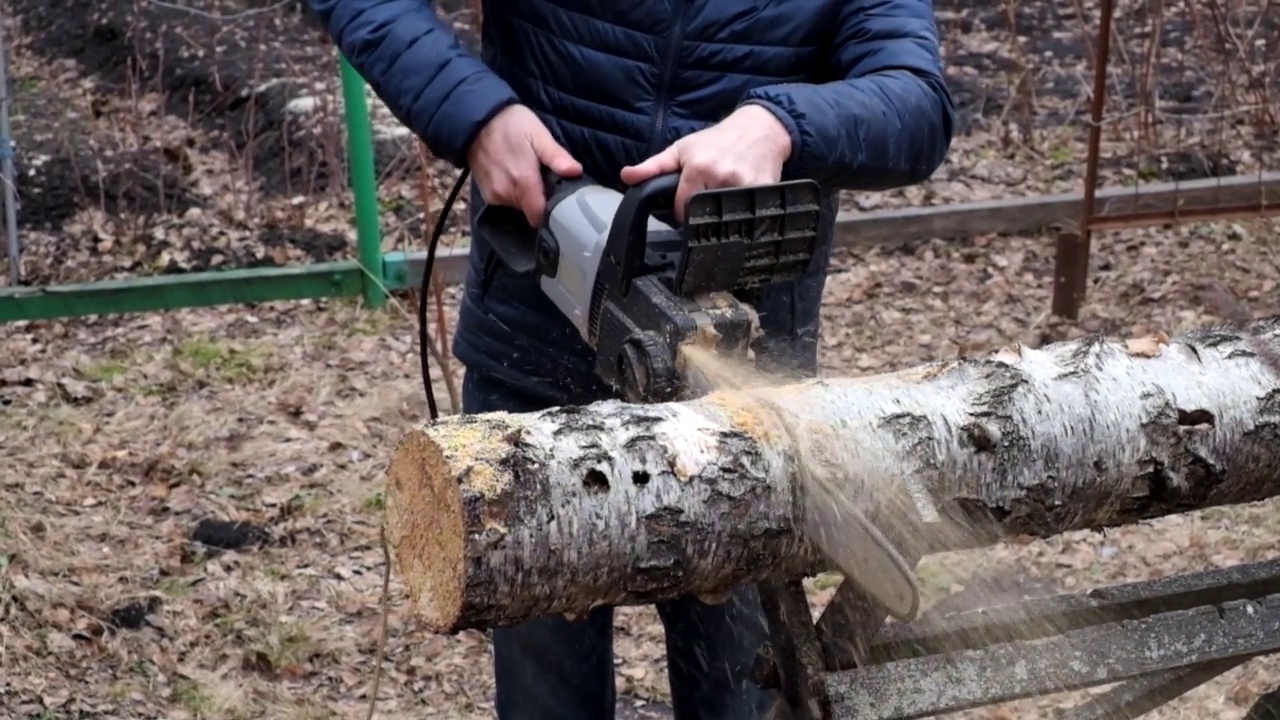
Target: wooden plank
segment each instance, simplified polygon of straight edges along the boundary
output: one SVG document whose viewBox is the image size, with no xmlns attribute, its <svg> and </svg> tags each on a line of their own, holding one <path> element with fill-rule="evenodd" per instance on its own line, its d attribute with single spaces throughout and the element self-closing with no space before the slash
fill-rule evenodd
<svg viewBox="0 0 1280 720">
<path fill-rule="evenodd" d="M 1121 621 L 1155 614 L 1280 593 L 1280 558 L 1105 587 L 1082 593 L 1067 593 L 1043 596 L 999 605 L 936 615 L 929 615 L 914 623 L 886 625 L 867 652 L 867 664 L 876 664 L 916 657 L 977 649 L 991 644 L 1018 641 L 1034 641 L 1048 636 L 1105 622 Z"/>
<path fill-rule="evenodd" d="M 1051 229 L 1078 230 L 1081 212 L 1082 192 L 1011 198 L 919 208 L 908 208 L 869 212 L 842 212 L 837 216 L 835 244 L 839 247 L 866 247 L 885 243 L 1002 233 L 1028 233 Z M 1280 204 L 1280 171 L 1263 174 L 1146 185 L 1137 187 L 1114 187 L 1099 190 L 1096 203 L 1097 216 L 1126 215 L 1137 212 L 1171 212 L 1176 208 L 1199 211 L 1221 205 Z"/>
<path fill-rule="evenodd" d="M 1077 192 L 869 212 L 842 212 L 837 216 L 834 242 L 837 247 L 863 247 L 898 242 L 1003 233 L 1031 233 L 1054 229 L 1075 230 L 1079 224 L 1083 194 Z M 1218 206 L 1237 205 L 1280 206 L 1280 171 L 1263 174 L 1146 185 L 1133 188 L 1124 187 L 1100 189 L 1097 195 L 1096 207 L 1104 225 L 1106 216 L 1126 216 L 1136 213 L 1171 212 L 1175 207 L 1202 219 L 1206 211 Z M 440 253 L 436 258 L 437 277 L 447 284 L 458 284 L 466 277 L 467 250 L 463 248 Z M 389 282 L 393 289 L 417 285 L 423 265 L 423 252 L 404 255 L 405 266 L 410 274 L 400 282 Z"/>
<path fill-rule="evenodd" d="M 1173 670 L 1141 676 L 1125 681 L 1101 694 L 1095 695 L 1059 716 L 1056 720 L 1135 720 L 1252 659 L 1252 656 L 1239 656 L 1220 661 L 1184 667 Z"/>
<path fill-rule="evenodd" d="M 1159 672 L 1280 651 L 1280 594 L 1264 597 L 1159 614 L 1143 619 L 1093 626 L 1038 641 L 1003 643 L 976 650 L 918 658 L 827 674 L 834 718 L 866 720 L 912 720 L 1014 700 L 1088 688 Z"/>
</svg>

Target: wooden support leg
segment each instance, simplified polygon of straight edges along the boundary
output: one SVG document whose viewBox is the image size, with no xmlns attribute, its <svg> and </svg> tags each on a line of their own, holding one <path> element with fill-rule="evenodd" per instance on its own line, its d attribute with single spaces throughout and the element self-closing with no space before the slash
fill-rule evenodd
<svg viewBox="0 0 1280 720">
<path fill-rule="evenodd" d="M 769 624 L 770 638 L 768 647 L 761 651 L 764 655 L 762 676 L 776 681 L 789 708 L 791 720 L 831 720 L 830 706 L 823 677 L 826 667 L 803 585 L 800 581 L 761 583 L 759 590 L 763 609 Z"/>
<path fill-rule="evenodd" d="M 761 585 L 761 600 L 770 628 L 770 645 L 762 650 L 757 663 L 757 676 L 763 686 L 779 688 L 788 708 L 788 714 L 778 714 L 773 720 L 839 720 L 832 713 L 827 678 L 831 672 L 864 666 L 868 661 L 870 647 L 883 628 L 888 614 L 884 607 L 858 585 L 846 579 L 839 584 L 831 600 L 815 623 L 800 581 Z M 923 550 L 917 542 L 890 529 L 885 535 L 911 568 L 917 564 Z"/>
<path fill-rule="evenodd" d="M 765 583 L 760 588 L 762 605 L 770 628 L 770 642 L 761 652 L 756 669 L 756 680 L 764 687 L 779 688 L 787 705 L 771 720 L 836 720 L 831 713 L 826 677 L 828 672 L 860 666 L 865 662 L 871 642 L 886 619 L 888 613 L 855 584 L 846 580 L 840 584 L 831 602 L 815 624 L 801 582 Z"/>
<path fill-rule="evenodd" d="M 824 655 L 827 671 L 833 671 L 866 665 L 870 644 L 886 620 L 887 614 L 879 605 L 855 584 L 846 580 L 838 587 L 834 597 L 817 622 L 817 633 Z"/>
</svg>

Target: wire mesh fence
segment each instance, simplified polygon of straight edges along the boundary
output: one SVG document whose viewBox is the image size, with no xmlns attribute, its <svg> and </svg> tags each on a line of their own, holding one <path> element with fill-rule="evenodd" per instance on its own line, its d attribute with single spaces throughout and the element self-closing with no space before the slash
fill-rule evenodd
<svg viewBox="0 0 1280 720">
<path fill-rule="evenodd" d="M 1059 238 L 1059 284 L 1054 303 L 1057 313 L 1074 317 L 1084 296 L 1092 233 L 1096 231 L 1280 215 L 1280 104 L 1276 79 L 1280 71 L 1280 7 L 1272 0 L 1100 0 L 1089 51 L 1095 62 L 1079 228 Z"/>
<path fill-rule="evenodd" d="M 1107 45 L 1115 48 L 1104 55 L 1105 96 L 1100 92 L 1095 102 L 1100 111 L 1090 161 L 1099 163 L 1098 182 L 1139 187 L 1152 182 L 1178 182 L 1217 178 L 1264 178 L 1266 170 L 1280 168 L 1280 95 L 1276 77 L 1280 69 L 1280 6 L 1270 0 L 1102 0 L 1094 52 Z M 1163 213 L 1150 215 L 1152 221 L 1211 218 L 1226 214 L 1260 211 L 1258 199 L 1239 202 L 1227 191 L 1216 201 L 1203 203 L 1203 216 L 1176 202 Z"/>
<path fill-rule="evenodd" d="M 877 206 L 890 205 L 922 220 L 917 224 L 866 220 L 869 230 L 891 225 L 896 238 L 950 232 L 959 238 L 1045 232 L 1058 237 L 1053 306 L 1055 314 L 1076 319 L 1088 280 L 1089 250 L 1093 233 L 1116 229 L 1155 245 L 1198 224 L 1222 226 L 1236 220 L 1252 222 L 1273 214 L 1280 199 L 1276 79 L 1280 66 L 1280 8 L 1274 0 L 1075 0 L 1005 0 L 992 4 L 953 0 L 935 0 L 949 84 L 958 106 L 958 130 L 948 163 L 925 185 L 887 194 L 888 200 L 861 201 L 860 209 L 882 214 Z"/>
</svg>

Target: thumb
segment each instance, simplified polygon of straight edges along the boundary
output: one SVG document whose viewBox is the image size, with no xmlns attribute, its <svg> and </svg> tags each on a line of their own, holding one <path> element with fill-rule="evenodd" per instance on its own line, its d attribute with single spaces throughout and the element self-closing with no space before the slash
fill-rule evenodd
<svg viewBox="0 0 1280 720">
<path fill-rule="evenodd" d="M 679 151 L 677 145 L 672 145 L 662 152 L 649 158 L 638 165 L 624 167 L 621 172 L 621 178 L 627 185 L 634 185 L 664 174 L 672 173 L 680 170 L 681 166 Z"/>
<path fill-rule="evenodd" d="M 583 171 L 582 165 L 545 130 L 534 135 L 532 139 L 532 147 L 540 162 L 558 176 L 568 178 L 575 178 L 581 175 Z"/>
</svg>

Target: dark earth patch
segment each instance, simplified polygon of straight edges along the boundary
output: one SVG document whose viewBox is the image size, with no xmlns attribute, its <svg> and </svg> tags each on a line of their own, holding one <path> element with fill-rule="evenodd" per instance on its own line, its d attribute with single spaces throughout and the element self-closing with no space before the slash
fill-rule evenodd
<svg viewBox="0 0 1280 720">
<path fill-rule="evenodd" d="M 172 213 L 179 214 L 202 204 L 178 168 L 153 152 L 139 150 L 110 156 L 100 166 L 91 159 L 71 154 L 55 156 L 39 164 L 20 168 L 20 221 L 25 228 L 56 230 L 69 220 L 85 205 L 96 207 L 113 216 L 134 215 L 148 217 Z"/>
<path fill-rule="evenodd" d="M 1042 0 L 991 3 L 978 0 L 938 0 L 935 4 L 943 46 L 964 45 L 970 49 L 946 54 L 948 81 L 965 121 L 999 118 L 1013 100 L 1016 88 L 1011 79 L 1028 72 L 1037 104 L 1035 127 L 1048 128 L 1086 121 L 1092 76 L 1080 73 L 1088 70 L 1099 14 L 1095 2 L 1053 2 Z M 1198 17 L 1203 25 L 1210 25 L 1207 9 L 1195 15 L 1186 3 L 1170 3 L 1158 22 L 1160 54 L 1155 77 L 1163 103 L 1175 102 L 1182 114 L 1202 114 L 1214 111 L 1222 77 L 1221 58 L 1208 56 L 1199 49 L 1215 43 L 1212 29 L 1203 29 L 1198 42 L 1191 18 Z M 1131 64 L 1140 64 L 1150 42 L 1151 4 L 1119 1 L 1113 36 L 1108 97 L 1112 107 L 1132 107 L 1143 94 L 1141 72 L 1134 72 Z M 1256 8 L 1238 7 L 1233 10 L 1233 22 L 1243 28 L 1257 25 L 1256 38 L 1280 36 L 1280 11 L 1260 5 Z M 977 44 L 961 40 L 984 34 L 991 37 L 991 43 Z M 1082 20 L 1076 7 L 1083 6 L 1087 15 Z"/>
<path fill-rule="evenodd" d="M 166 112 L 204 131 L 207 149 L 224 150 L 246 159 L 268 193 L 324 192 L 335 177 L 341 180 L 345 168 L 335 168 L 315 141 L 300 132 L 291 132 L 285 107 L 302 82 L 335 70 L 333 51 L 312 17 L 301 11 L 300 4 L 281 6 L 261 0 L 246 0 L 223 11 L 224 15 L 262 10 L 238 20 L 224 20 L 147 2 L 100 3 L 93 0 L 14 0 L 13 7 L 22 17 L 24 30 L 32 40 L 32 49 L 50 59 L 72 59 L 104 85 L 104 90 L 121 94 L 156 92 L 164 98 Z"/>
</svg>

